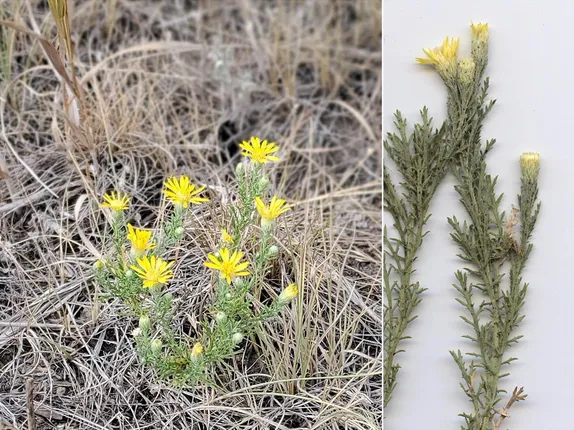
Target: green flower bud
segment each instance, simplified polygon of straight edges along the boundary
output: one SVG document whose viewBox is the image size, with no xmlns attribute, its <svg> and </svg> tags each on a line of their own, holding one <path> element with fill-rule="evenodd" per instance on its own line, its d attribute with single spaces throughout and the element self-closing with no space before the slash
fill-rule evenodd
<svg viewBox="0 0 574 430">
<path fill-rule="evenodd" d="M 227 293 L 226 292 L 225 297 L 227 300 L 231 300 L 232 299 L 232 295 L 231 293 Z"/>
<path fill-rule="evenodd" d="M 216 321 L 220 323 L 224 322 L 227 318 L 227 315 L 223 312 L 220 311 L 219 313 L 218 311 L 215 317 Z"/>
<path fill-rule="evenodd" d="M 274 245 L 273 245 L 269 248 L 268 252 L 270 257 L 274 256 L 278 254 L 279 250 L 278 246 Z"/>
<path fill-rule="evenodd" d="M 142 331 L 146 331 L 149 330 L 150 326 L 150 319 L 148 315 L 144 314 L 140 316 L 139 323 L 139 327 Z"/>
<path fill-rule="evenodd" d="M 129 278 L 133 277 L 134 273 L 132 270 L 127 270 L 125 273 L 126 278 L 130 279 Z"/>
<path fill-rule="evenodd" d="M 151 343 L 151 349 L 153 353 L 157 353 L 161 351 L 162 347 L 162 341 L 159 339 L 154 339 Z"/>
<path fill-rule="evenodd" d="M 232 339 L 235 344 L 239 344 L 243 339 L 244 337 L 242 333 L 237 332 L 232 335 Z"/>
<path fill-rule="evenodd" d="M 105 262 L 104 261 L 100 259 L 95 262 L 94 265 L 93 265 L 96 270 L 104 268 L 105 264 Z"/>
<path fill-rule="evenodd" d="M 175 233 L 178 237 L 183 235 L 184 231 L 185 231 L 183 227 L 178 227 L 175 231 Z"/>
</svg>

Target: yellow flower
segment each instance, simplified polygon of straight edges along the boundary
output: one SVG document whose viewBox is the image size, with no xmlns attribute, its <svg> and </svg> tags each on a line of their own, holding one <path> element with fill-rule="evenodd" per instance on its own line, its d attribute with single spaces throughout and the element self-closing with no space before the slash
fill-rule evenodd
<svg viewBox="0 0 574 430">
<path fill-rule="evenodd" d="M 134 265 L 129 266 L 138 274 L 138 276 L 144 280 L 143 285 L 144 288 L 149 288 L 161 284 L 166 284 L 173 276 L 173 271 L 169 269 L 175 262 L 167 262 L 158 257 L 154 256 L 149 257 L 145 256 L 145 257 L 137 259 L 138 266 Z"/>
<path fill-rule="evenodd" d="M 204 348 L 202 344 L 200 342 L 196 342 L 192 348 L 191 352 L 191 356 L 194 357 L 196 357 L 200 355 L 204 352 Z"/>
<path fill-rule="evenodd" d="M 284 213 L 290 209 L 288 205 L 285 206 L 286 200 L 280 199 L 276 197 L 278 196 L 273 196 L 269 205 L 270 206 L 266 206 L 263 201 L 260 197 L 256 197 L 255 202 L 256 208 L 258 212 L 262 218 L 262 225 L 267 225 L 279 216 Z"/>
<path fill-rule="evenodd" d="M 484 42 L 488 41 L 488 23 L 484 24 L 480 23 L 476 24 L 471 23 L 471 28 L 473 35 L 473 39 L 480 40 Z"/>
<path fill-rule="evenodd" d="M 522 173 L 524 177 L 528 179 L 535 180 L 538 178 L 540 166 L 540 154 L 533 152 L 525 152 L 520 157 L 520 164 Z"/>
<path fill-rule="evenodd" d="M 473 58 L 479 65 L 479 69 L 483 70 L 486 65 L 488 56 L 488 40 L 489 36 L 488 31 L 488 24 L 484 24 L 480 23 L 475 25 L 471 23 L 472 36 L 471 47 L 471 54 Z"/>
<path fill-rule="evenodd" d="M 154 243 L 150 243 L 152 232 L 148 230 L 143 230 L 138 228 L 134 228 L 131 224 L 128 223 L 128 231 L 127 238 L 131 243 L 134 251 L 136 255 L 140 255 L 147 250 L 152 249 L 156 246 Z"/>
<path fill-rule="evenodd" d="M 240 261 L 243 256 L 243 252 L 234 251 L 230 256 L 229 248 L 223 248 L 219 250 L 219 258 L 212 254 L 208 254 L 208 258 L 210 261 L 204 263 L 205 266 L 212 269 L 220 271 L 222 276 L 226 279 L 228 283 L 231 283 L 232 279 L 237 276 L 246 276 L 251 275 L 249 271 L 245 270 L 248 266 L 250 262 L 244 262 L 240 263 Z"/>
<path fill-rule="evenodd" d="M 113 190 L 112 192 L 106 193 L 103 197 L 105 202 L 100 204 L 100 207 L 108 207 L 115 211 L 120 211 L 127 210 L 129 201 L 127 194 L 122 194 L 120 191 L 116 194 Z"/>
<path fill-rule="evenodd" d="M 187 208 L 189 203 L 196 204 L 200 204 L 209 201 L 208 198 L 196 196 L 206 188 L 203 186 L 196 188 L 196 185 L 190 183 L 190 178 L 182 175 L 179 178 L 175 177 L 169 178 L 164 184 L 166 188 L 163 191 L 167 198 L 175 204 Z"/>
<path fill-rule="evenodd" d="M 222 228 L 221 231 L 221 240 L 226 243 L 233 244 L 234 242 L 234 240 L 232 236 L 228 233 L 226 229 Z"/>
<path fill-rule="evenodd" d="M 436 66 L 438 72 L 449 77 L 453 77 L 456 70 L 456 61 L 459 39 L 446 37 L 442 44 L 442 46 L 431 49 L 422 49 L 428 58 L 423 58 L 417 57 L 415 62 L 422 64 L 430 64 Z"/>
<path fill-rule="evenodd" d="M 277 162 L 281 160 L 272 154 L 280 148 L 273 142 L 268 143 L 265 139 L 262 143 L 258 137 L 251 137 L 249 142 L 244 141 L 239 145 L 243 150 L 242 155 L 250 157 L 254 162 L 259 163 L 265 163 L 269 161 L 275 161 Z"/>
<path fill-rule="evenodd" d="M 298 288 L 297 284 L 293 283 L 287 287 L 283 290 L 278 299 L 278 301 L 279 301 L 283 303 L 287 303 L 298 295 Z"/>
</svg>

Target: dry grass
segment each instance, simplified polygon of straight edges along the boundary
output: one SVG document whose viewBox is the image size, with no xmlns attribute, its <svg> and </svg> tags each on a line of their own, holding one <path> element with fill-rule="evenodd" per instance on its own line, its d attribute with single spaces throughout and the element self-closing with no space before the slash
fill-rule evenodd
<svg viewBox="0 0 574 430">
<path fill-rule="evenodd" d="M 381 427 L 381 160 L 381 16 L 379 0 L 201 1 L 108 0 L 75 2 L 69 6 L 77 76 L 84 91 L 82 127 L 72 128 L 63 114 L 60 82 L 37 40 L 5 28 L 0 29 L 0 168 L 10 175 L 0 181 L 0 428 L 42 429 L 377 429 Z M 192 331 L 209 301 L 210 285 L 201 263 L 217 239 L 218 203 L 230 198 L 225 187 L 238 160 L 237 142 L 252 135 L 270 138 L 282 146 L 282 162 L 273 168 L 273 187 L 296 205 L 282 228 L 283 256 L 272 272 L 268 288 L 276 291 L 286 279 L 302 283 L 304 296 L 237 356 L 213 372 L 219 386 L 177 390 L 155 380 L 148 370 L 138 364 L 130 334 L 135 322 L 123 315 L 120 303 L 99 301 L 91 269 L 109 232 L 104 214 L 96 202 L 107 189 L 118 188 L 133 195 L 139 225 L 151 228 L 161 206 L 160 185 L 167 175 L 184 173 L 209 187 L 213 204 L 202 206 L 178 253 L 178 281 L 171 283 L 183 331 Z M 56 43 L 56 25 L 44 0 L 0 2 L 0 16 L 26 25 Z"/>
</svg>

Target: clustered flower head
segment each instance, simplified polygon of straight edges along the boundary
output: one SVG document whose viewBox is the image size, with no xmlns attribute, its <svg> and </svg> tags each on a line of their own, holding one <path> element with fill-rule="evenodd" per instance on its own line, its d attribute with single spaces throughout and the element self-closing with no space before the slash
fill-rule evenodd
<svg viewBox="0 0 574 430">
<path fill-rule="evenodd" d="M 100 207 L 104 208 L 106 207 L 111 209 L 114 211 L 122 211 L 128 209 L 129 199 L 127 195 L 119 192 L 110 191 L 112 192 L 106 193 L 103 197 L 105 202 L 100 204 Z"/>
<path fill-rule="evenodd" d="M 232 254 L 228 248 L 221 248 L 219 251 L 219 258 L 215 255 L 210 253 L 208 256 L 209 261 L 203 264 L 207 267 L 219 271 L 222 277 L 226 279 L 229 284 L 231 284 L 233 278 L 240 276 L 246 276 L 250 275 L 250 272 L 246 270 L 250 262 L 240 262 L 240 261 L 244 254 L 243 252 L 235 251 Z"/>
<path fill-rule="evenodd" d="M 525 152 L 520 157 L 520 164 L 523 177 L 531 180 L 535 180 L 538 178 L 540 167 L 540 154 L 533 152 Z"/>
<path fill-rule="evenodd" d="M 244 141 L 239 145 L 241 149 L 243 149 L 242 155 L 249 157 L 253 162 L 258 163 L 266 163 L 270 161 L 274 161 L 277 162 L 281 160 L 278 157 L 273 155 L 279 148 L 274 142 L 268 143 L 267 139 L 262 142 L 258 137 L 251 137 L 249 141 Z"/>
<path fill-rule="evenodd" d="M 137 259 L 137 265 L 131 265 L 130 268 L 134 270 L 143 281 L 143 288 L 151 288 L 162 284 L 166 284 L 173 276 L 173 271 L 169 269 L 173 266 L 174 262 L 167 262 L 153 255 L 150 257 L 147 256 Z"/>
<path fill-rule="evenodd" d="M 421 64 L 427 64 L 434 65 L 443 78 L 453 78 L 456 73 L 457 59 L 457 51 L 459 43 L 459 39 L 446 37 L 441 46 L 431 49 L 422 49 L 428 58 L 423 58 L 417 57 L 416 61 Z"/>
<path fill-rule="evenodd" d="M 173 177 L 167 180 L 164 184 L 166 188 L 163 192 L 170 201 L 176 205 L 179 205 L 186 209 L 189 204 L 200 204 L 210 200 L 207 198 L 198 196 L 206 187 L 204 186 L 198 187 L 190 182 L 190 178 L 182 175 L 179 178 Z"/>
</svg>

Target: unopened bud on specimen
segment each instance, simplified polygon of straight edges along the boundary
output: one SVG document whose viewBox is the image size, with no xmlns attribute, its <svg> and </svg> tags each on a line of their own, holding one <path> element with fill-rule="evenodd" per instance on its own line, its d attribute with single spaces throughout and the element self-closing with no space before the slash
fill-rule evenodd
<svg viewBox="0 0 574 430">
<path fill-rule="evenodd" d="M 459 78 L 461 83 L 465 85 L 469 85 L 474 83 L 475 79 L 476 64 L 472 58 L 465 58 L 460 60 L 458 65 L 459 69 Z"/>
<path fill-rule="evenodd" d="M 472 35 L 471 50 L 471 54 L 473 58 L 476 62 L 485 66 L 487 62 L 488 54 L 488 41 L 489 37 L 488 30 L 488 24 L 477 23 L 479 24 L 471 24 Z"/>
<path fill-rule="evenodd" d="M 175 232 L 178 237 L 183 235 L 184 231 L 185 231 L 183 227 L 178 227 L 175 231 Z"/>
<path fill-rule="evenodd" d="M 144 314 L 140 316 L 139 323 L 139 328 L 143 331 L 149 330 L 150 326 L 150 319 L 148 315 Z"/>
<path fill-rule="evenodd" d="M 227 300 L 231 300 L 232 299 L 232 295 L 231 293 L 227 293 L 226 292 L 225 297 Z"/>
<path fill-rule="evenodd" d="M 125 276 L 128 278 L 129 278 L 133 277 L 134 273 L 132 270 L 128 270 L 125 272 Z"/>
<path fill-rule="evenodd" d="M 278 299 L 279 303 L 286 303 L 290 301 L 295 298 L 298 294 L 298 288 L 297 284 L 293 283 L 283 290 Z"/>
<path fill-rule="evenodd" d="M 216 321 L 220 323 L 225 321 L 227 319 L 227 315 L 223 312 L 220 311 L 219 313 L 218 311 L 215 317 Z"/>
<path fill-rule="evenodd" d="M 243 339 L 244 337 L 242 333 L 237 332 L 232 335 L 232 339 L 235 344 L 239 344 Z"/>
<path fill-rule="evenodd" d="M 193 347 L 191 351 L 191 356 L 193 357 L 197 357 L 203 353 L 204 349 L 203 345 L 199 342 L 196 342 Z"/>
<path fill-rule="evenodd" d="M 539 153 L 530 152 L 526 152 L 521 155 L 520 160 L 520 164 L 523 178 L 524 177 L 531 180 L 536 180 L 538 177 L 540 166 L 540 157 Z"/>
<path fill-rule="evenodd" d="M 154 339 L 151 343 L 151 348 L 152 352 L 157 353 L 161 351 L 162 345 L 162 341 L 159 339 Z"/>
<path fill-rule="evenodd" d="M 274 256 L 278 254 L 279 250 L 278 246 L 274 245 L 272 245 L 269 249 L 269 256 Z"/>
<path fill-rule="evenodd" d="M 142 334 L 142 330 L 138 327 L 136 328 L 132 331 L 132 335 L 134 338 L 140 336 Z"/>
<path fill-rule="evenodd" d="M 100 259 L 101 260 L 97 260 L 94 264 L 94 268 L 97 269 L 101 269 L 105 266 L 105 262 L 104 261 Z"/>
</svg>

